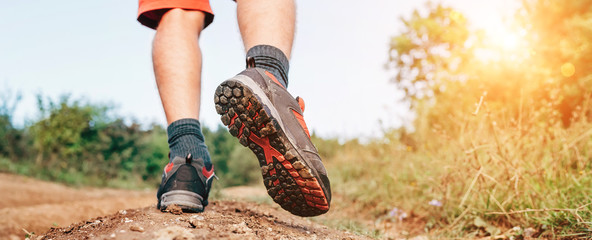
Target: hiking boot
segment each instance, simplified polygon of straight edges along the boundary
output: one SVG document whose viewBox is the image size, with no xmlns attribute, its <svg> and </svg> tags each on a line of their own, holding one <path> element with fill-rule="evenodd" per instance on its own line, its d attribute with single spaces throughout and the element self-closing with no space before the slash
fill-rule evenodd
<svg viewBox="0 0 592 240">
<path fill-rule="evenodd" d="M 161 210 L 165 210 L 169 205 L 176 204 L 184 211 L 189 212 L 202 212 L 208 204 L 208 196 L 213 180 L 215 176 L 213 166 L 209 170 L 205 167 L 202 159 L 193 159 L 190 153 L 186 158 L 176 157 L 170 163 L 165 166 L 161 184 L 157 193 L 158 202 L 157 207 Z"/>
<path fill-rule="evenodd" d="M 311 141 L 309 132 L 303 119 L 304 101 L 300 98 L 293 98 L 272 74 L 262 69 L 252 66 L 236 76 L 222 83 L 216 90 L 214 99 L 217 113 L 221 115 L 221 121 L 228 127 L 231 134 L 239 139 L 240 144 L 251 149 L 258 159 L 262 172 L 264 183 L 270 196 L 284 209 L 298 216 L 314 216 L 322 214 L 329 210 L 331 195 L 329 179 L 317 150 Z"/>
</svg>

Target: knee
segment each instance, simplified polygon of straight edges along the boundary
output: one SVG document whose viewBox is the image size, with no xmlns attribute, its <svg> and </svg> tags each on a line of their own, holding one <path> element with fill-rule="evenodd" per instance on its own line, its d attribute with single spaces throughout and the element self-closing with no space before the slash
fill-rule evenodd
<svg viewBox="0 0 592 240">
<path fill-rule="evenodd" d="M 179 8 L 175 8 L 168 11 L 163 15 L 158 28 L 165 26 L 186 27 L 196 29 L 200 31 L 203 29 L 205 21 L 206 15 L 205 13 L 201 11 L 181 9 Z"/>
</svg>

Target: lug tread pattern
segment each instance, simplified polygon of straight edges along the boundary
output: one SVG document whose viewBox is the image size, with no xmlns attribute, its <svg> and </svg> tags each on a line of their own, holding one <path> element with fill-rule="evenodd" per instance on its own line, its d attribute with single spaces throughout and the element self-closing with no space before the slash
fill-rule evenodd
<svg viewBox="0 0 592 240">
<path fill-rule="evenodd" d="M 216 90 L 214 100 L 217 113 L 221 116 L 222 123 L 227 126 L 231 135 L 237 137 L 242 145 L 249 148 L 256 156 L 259 161 L 264 183 L 271 198 L 284 209 L 298 216 L 317 216 L 328 211 L 329 205 L 318 179 L 314 176 L 306 162 L 302 160 L 286 137 L 276 120 L 270 117 L 258 99 L 248 87 L 236 80 L 231 79 L 222 83 Z"/>
</svg>

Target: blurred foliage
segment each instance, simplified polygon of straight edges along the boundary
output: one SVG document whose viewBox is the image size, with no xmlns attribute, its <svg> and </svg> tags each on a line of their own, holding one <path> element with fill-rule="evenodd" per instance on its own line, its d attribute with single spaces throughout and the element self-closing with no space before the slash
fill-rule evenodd
<svg viewBox="0 0 592 240">
<path fill-rule="evenodd" d="M 215 167 L 216 174 L 220 177 L 219 182 L 219 187 L 224 187 L 249 184 L 261 181 L 261 176 L 258 161 L 253 153 L 248 149 L 242 146 L 235 137 L 232 136 L 225 127 L 219 125 L 215 131 L 214 131 L 204 126 L 202 130 L 213 162 Z"/>
<path fill-rule="evenodd" d="M 592 0 L 574 0 L 570 1 L 550 0 L 524 0 L 522 8 L 516 13 L 517 23 L 527 32 L 525 36 L 531 56 L 528 60 L 524 75 L 527 75 L 529 80 L 539 79 L 544 82 L 540 94 L 550 100 L 557 99 L 557 107 L 562 115 L 562 121 L 568 125 L 573 112 L 582 105 L 592 89 L 592 36 Z M 587 110 L 586 115 L 591 116 L 591 112 Z"/>
<path fill-rule="evenodd" d="M 495 112 L 503 112 L 506 116 L 515 118 L 517 122 L 525 117 L 521 116 L 527 107 L 534 111 L 532 117 L 537 118 L 542 125 L 553 126 L 557 124 L 569 125 L 574 113 L 592 91 L 592 72 L 590 66 L 592 59 L 592 28 L 592 2 L 588 0 L 567 1 L 553 0 L 526 0 L 516 13 L 513 21 L 507 24 L 509 31 L 496 35 L 486 31 L 469 29 L 467 19 L 459 12 L 451 8 L 428 3 L 425 15 L 416 11 L 408 18 L 401 18 L 404 28 L 403 32 L 391 38 L 388 67 L 397 72 L 393 80 L 396 85 L 407 92 L 407 100 L 412 102 L 411 106 L 419 113 L 418 118 L 425 122 L 415 124 L 454 124 L 455 113 L 475 112 L 482 96 L 485 104 L 480 110 Z M 591 112 L 587 110 L 586 115 L 591 116 Z"/>
<path fill-rule="evenodd" d="M 155 125 L 145 131 L 136 123 L 126 124 L 122 118 L 115 117 L 111 112 L 111 107 L 87 103 L 72 99 L 67 94 L 55 101 L 38 95 L 39 118 L 31 124 L 20 129 L 12 127 L 18 138 L 3 137 L 14 153 L 3 152 L 4 159 L 0 162 L 0 170 L 19 173 L 44 179 L 64 182 L 70 184 L 81 185 L 129 187 L 153 186 L 159 182 L 161 169 L 167 160 L 168 147 L 166 143 L 166 132 L 162 127 Z M 7 116 L 8 122 L 5 126 L 13 126 L 11 118 Z M 4 98 L 3 103 L 11 102 Z"/>
<path fill-rule="evenodd" d="M 23 132 L 18 130 L 13 124 L 12 117 L 22 97 L 21 93 L 13 93 L 8 89 L 4 89 L 2 93 L 0 93 L 0 155 L 8 158 L 13 159 L 26 154 L 25 147 L 28 144 L 24 138 Z"/>
<path fill-rule="evenodd" d="M 114 115 L 110 106 L 93 104 L 79 100 L 73 100 L 70 96 L 65 95 L 56 100 L 37 96 L 39 117 L 26 127 L 18 128 L 13 125 L 12 116 L 21 96 L 6 90 L 0 106 L 0 171 L 12 172 L 75 185 L 107 186 L 131 188 L 159 186 L 163 166 L 168 162 L 168 147 L 166 130 L 161 125 L 152 125 L 145 129 L 135 122 L 128 123 L 122 118 Z M 257 159 L 221 126 L 215 132 L 204 126 L 203 131 L 215 165 L 217 174 L 223 179 L 218 187 L 247 184 L 261 179 Z"/>
<path fill-rule="evenodd" d="M 466 43 L 469 37 L 469 31 L 467 27 L 467 21 L 462 14 L 450 8 L 427 3 L 428 13 L 423 16 L 416 9 L 409 19 L 399 18 L 404 26 L 403 32 L 391 39 L 389 55 L 389 66 L 396 69 L 397 73 L 393 81 L 406 92 L 407 97 L 416 101 L 439 94 L 444 88 L 446 83 L 457 78 L 462 68 L 461 66 L 470 55 L 472 49 Z"/>
</svg>

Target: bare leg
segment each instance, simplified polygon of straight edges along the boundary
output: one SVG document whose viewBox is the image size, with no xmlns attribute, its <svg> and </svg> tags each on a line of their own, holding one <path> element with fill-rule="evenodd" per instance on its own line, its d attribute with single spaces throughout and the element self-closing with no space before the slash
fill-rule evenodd
<svg viewBox="0 0 592 240">
<path fill-rule="evenodd" d="M 153 61 L 156 80 L 159 92 L 168 123 L 167 131 L 169 147 L 169 158 L 170 162 L 165 169 L 165 176 L 157 193 L 158 207 L 162 210 L 174 204 L 178 205 L 182 210 L 198 212 L 203 210 L 212 182 L 214 171 L 198 120 L 200 107 L 201 85 L 201 72 L 202 60 L 198 41 L 200 33 L 204 26 L 205 13 L 198 11 L 172 9 L 163 15 L 156 32 L 153 45 Z M 203 162 L 203 168 L 198 168 Z M 176 182 L 183 182 L 183 184 L 176 184 Z M 179 166 L 173 169 L 173 165 Z"/>
<path fill-rule="evenodd" d="M 183 118 L 190 118 L 199 119 L 201 88 L 201 69 L 202 65 L 201 52 L 199 47 L 198 40 L 200 33 L 203 28 L 205 15 L 203 12 L 178 9 L 172 9 L 163 16 L 156 33 L 153 44 L 153 62 L 156 80 L 159 92 L 167 120 L 168 124 Z"/>
<path fill-rule="evenodd" d="M 294 37 L 295 21 L 295 5 L 294 0 L 237 0 L 237 13 L 239 26 L 246 51 L 257 45 L 270 45 L 279 48 L 289 59 L 291 52 Z"/>
</svg>

